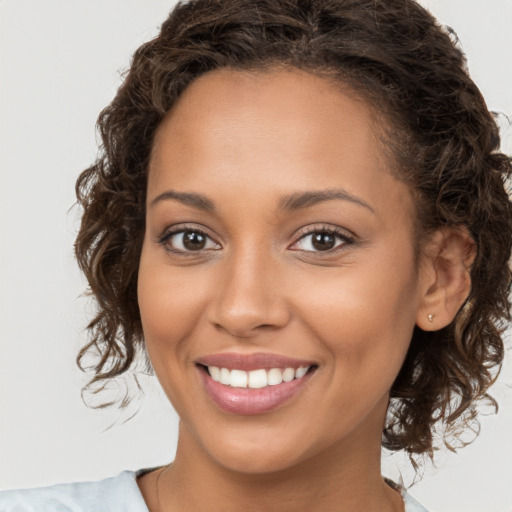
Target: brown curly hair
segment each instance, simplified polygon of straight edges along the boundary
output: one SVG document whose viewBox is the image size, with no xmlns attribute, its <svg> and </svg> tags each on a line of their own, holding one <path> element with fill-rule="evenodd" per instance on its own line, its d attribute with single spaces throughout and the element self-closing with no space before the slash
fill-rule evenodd
<svg viewBox="0 0 512 512">
<path fill-rule="evenodd" d="M 465 59 L 450 31 L 442 28 L 430 14 L 412 0 L 195 0 L 178 4 L 163 24 L 157 37 L 136 50 L 129 70 L 112 103 L 101 112 L 98 122 L 103 144 L 97 162 L 81 173 L 75 188 L 84 213 L 75 246 L 78 263 L 86 276 L 98 306 L 96 315 L 88 327 L 92 336 L 77 358 L 80 367 L 90 351 L 97 355 L 91 384 L 102 384 L 132 368 L 144 343 L 137 298 L 137 274 L 144 232 L 147 171 L 155 130 L 187 86 L 203 73 L 220 68 L 264 70 L 279 66 L 293 67 L 343 83 L 365 99 L 385 121 L 384 141 L 394 162 L 397 176 L 409 185 L 416 199 L 418 241 L 442 226 L 465 226 L 476 243 L 477 255 L 470 271 L 472 285 L 469 298 L 449 326 L 433 333 L 415 329 L 406 360 L 394 384 L 382 444 L 389 449 L 432 455 L 435 444 L 433 434 L 441 425 L 446 443 L 462 427 L 476 428 L 476 404 L 483 399 L 492 400 L 486 392 L 498 375 L 504 354 L 503 329 L 510 316 L 508 294 L 511 276 L 508 264 L 512 237 L 512 208 L 504 185 L 512 170 L 511 159 L 498 151 L 500 140 L 496 122 L 466 70 Z"/>
</svg>

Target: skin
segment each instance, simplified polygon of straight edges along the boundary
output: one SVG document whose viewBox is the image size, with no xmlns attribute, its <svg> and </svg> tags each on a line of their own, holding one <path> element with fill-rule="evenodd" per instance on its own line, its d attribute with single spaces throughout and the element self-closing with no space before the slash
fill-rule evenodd
<svg viewBox="0 0 512 512">
<path fill-rule="evenodd" d="M 390 389 L 407 353 L 414 325 L 427 329 L 441 328 L 451 321 L 470 288 L 465 266 L 471 260 L 471 247 L 463 231 L 436 232 L 417 263 L 414 251 L 414 204 L 408 186 L 396 179 L 378 141 L 375 117 L 366 103 L 324 79 L 294 70 L 254 73 L 220 70 L 202 76 L 188 87 L 157 131 L 149 171 L 146 231 L 140 263 L 138 297 L 147 350 L 160 383 L 180 417 L 178 450 L 172 465 L 139 478 L 139 485 L 151 511 L 198 510 L 232 510 L 403 511 L 401 497 L 384 483 L 380 474 L 380 445 Z M 202 356 L 224 352 L 248 354 L 267 352 L 313 361 L 319 366 L 299 394 L 278 408 L 264 414 L 244 416 L 224 412 L 206 395 L 195 361 Z M 289 212 L 278 207 L 284 197 L 308 191 L 343 190 L 349 197 L 319 201 Z M 202 229 L 209 237 L 205 249 L 184 253 L 179 234 L 162 242 L 162 234 L 183 229 Z M 169 191 L 203 194 L 215 205 L 213 213 L 170 197 L 155 199 Z M 339 229 L 334 250 L 315 251 L 310 233 L 327 229 Z M 427 322 L 427 313 L 434 313 L 434 322 Z"/>
</svg>

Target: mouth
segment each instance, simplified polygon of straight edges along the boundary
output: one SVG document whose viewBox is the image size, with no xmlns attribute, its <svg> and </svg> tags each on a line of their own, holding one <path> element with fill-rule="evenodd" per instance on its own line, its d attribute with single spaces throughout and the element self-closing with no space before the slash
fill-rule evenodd
<svg viewBox="0 0 512 512">
<path fill-rule="evenodd" d="M 283 368 L 257 369 L 249 371 L 238 369 L 221 368 L 214 366 L 208 366 L 204 367 L 213 381 L 218 382 L 226 386 L 237 388 L 262 389 L 270 386 L 274 386 L 290 382 L 294 380 L 303 378 L 309 371 L 313 370 L 313 365 L 309 366 L 301 366 L 296 369 L 292 367 Z"/>
<path fill-rule="evenodd" d="M 222 354 L 205 357 L 196 363 L 207 393 L 214 403 L 226 412 L 242 415 L 262 414 L 273 410 L 288 401 L 306 387 L 306 383 L 318 368 L 317 364 L 273 355 L 259 354 L 252 356 L 244 356 L 233 354 Z"/>
</svg>

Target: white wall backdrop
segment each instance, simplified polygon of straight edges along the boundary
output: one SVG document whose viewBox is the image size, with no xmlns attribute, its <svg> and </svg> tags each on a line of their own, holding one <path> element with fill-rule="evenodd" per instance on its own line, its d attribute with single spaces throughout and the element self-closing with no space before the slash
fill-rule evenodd
<svg viewBox="0 0 512 512">
<path fill-rule="evenodd" d="M 98 112 L 111 100 L 120 81 L 119 70 L 125 69 L 136 46 L 153 36 L 174 3 L 170 0 L 0 0 L 0 314 L 0 488 L 39 486 L 57 482 L 104 478 L 125 469 L 135 469 L 167 463 L 173 458 L 178 420 L 154 381 L 146 377 L 142 382 L 145 391 L 138 416 L 123 424 L 116 411 L 96 411 L 85 408 L 80 398 L 80 389 L 87 379 L 75 367 L 76 352 L 86 339 L 83 330 L 89 317 L 87 301 L 80 296 L 86 286 L 73 261 L 72 247 L 77 221 L 76 210 L 68 211 L 74 202 L 74 183 L 78 173 L 95 159 L 96 145 L 94 126 Z M 509 352 L 506 368 L 493 390 L 501 406 L 498 416 L 483 417 L 481 437 L 459 454 L 439 453 L 437 469 L 427 467 L 423 481 L 412 488 L 411 493 L 435 512 L 512 512 L 512 356 Z M 470 70 L 492 109 L 512 115 L 512 0 L 423 0 L 423 4 L 457 32 L 468 57 Z M 394 456 L 384 464 L 387 472 L 395 476 L 400 459 Z M 512 152 L 511 134 L 507 151 Z M 399 466 L 407 474 L 407 466 Z"/>
</svg>

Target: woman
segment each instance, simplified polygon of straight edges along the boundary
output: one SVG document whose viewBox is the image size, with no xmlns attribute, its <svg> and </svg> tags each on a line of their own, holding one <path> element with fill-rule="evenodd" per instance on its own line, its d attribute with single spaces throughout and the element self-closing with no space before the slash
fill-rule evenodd
<svg viewBox="0 0 512 512">
<path fill-rule="evenodd" d="M 170 466 L 99 482 L 4 495 L 4 501 L 31 500 L 41 509 L 43 501 L 74 502 L 95 511 L 105 498 L 114 510 L 229 510 L 243 506 L 252 510 L 425 510 L 405 492 L 380 477 L 380 444 L 413 455 L 433 454 L 435 428 L 443 427 L 447 442 L 461 425 L 471 425 L 476 404 L 483 399 L 502 361 L 501 321 L 509 319 L 510 203 L 504 188 L 511 161 L 497 150 L 500 137 L 478 90 L 465 71 L 462 55 L 426 12 L 411 1 L 382 2 L 216 2 L 204 1 L 180 5 L 163 25 L 160 36 L 138 49 L 122 89 L 100 117 L 104 150 L 99 161 L 81 175 L 76 188 L 84 213 L 75 251 L 100 308 L 90 326 L 92 339 L 81 355 L 95 348 L 100 354 L 92 384 L 101 384 L 129 369 L 139 352 L 147 353 L 156 375 L 181 419 L 177 456 Z"/>
</svg>

